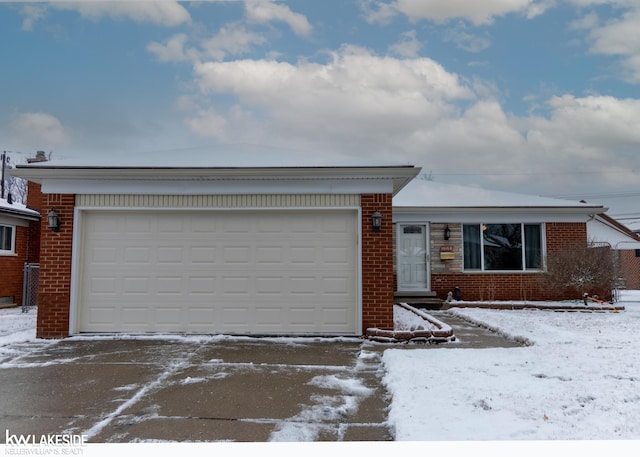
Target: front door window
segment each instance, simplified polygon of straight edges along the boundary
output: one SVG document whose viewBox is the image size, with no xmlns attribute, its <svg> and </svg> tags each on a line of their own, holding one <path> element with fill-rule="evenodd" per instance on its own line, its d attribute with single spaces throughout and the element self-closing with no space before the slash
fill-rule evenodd
<svg viewBox="0 0 640 457">
<path fill-rule="evenodd" d="M 428 278 L 428 264 L 427 235 L 427 229 L 426 225 L 401 225 L 399 232 L 398 257 L 398 285 L 399 290 L 424 290 L 429 288 Z"/>
</svg>

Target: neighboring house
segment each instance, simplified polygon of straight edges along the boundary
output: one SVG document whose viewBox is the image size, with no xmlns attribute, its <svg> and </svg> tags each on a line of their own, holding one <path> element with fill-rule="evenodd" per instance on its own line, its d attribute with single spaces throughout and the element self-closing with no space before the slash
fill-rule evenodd
<svg viewBox="0 0 640 457">
<path fill-rule="evenodd" d="M 40 216 L 39 212 L 28 208 L 24 205 L 4 198 L 0 198 L 0 306 L 22 305 L 24 263 L 38 262 L 39 252 L 38 248 L 39 238 L 39 233 L 36 228 L 39 222 Z"/>
<path fill-rule="evenodd" d="M 616 255 L 621 279 L 621 287 L 635 290 L 640 289 L 640 236 L 622 224 L 605 214 L 599 214 L 587 222 L 587 232 L 589 241 L 602 245 L 610 246 L 614 251 Z"/>
<path fill-rule="evenodd" d="M 606 210 L 601 205 L 597 205 L 454 185 L 415 179 L 393 199 L 396 248 L 397 299 L 434 294 L 443 299 L 450 292 L 458 291 L 462 300 L 543 300 L 577 298 L 562 291 L 549 289 L 542 280 L 548 258 L 573 243 L 587 243 L 587 221 Z"/>
<path fill-rule="evenodd" d="M 11 173 L 42 185 L 42 242 L 37 336 L 47 339 L 92 332 L 187 332 L 274 335 L 362 335 L 368 328 L 393 329 L 393 301 L 404 296 L 443 297 L 457 288 L 464 300 L 548 299 L 577 298 L 557 290 L 550 290 L 541 283 L 547 259 L 571 243 L 587 243 L 587 221 L 606 210 L 603 206 L 456 186 L 414 179 L 421 170 L 415 166 L 130 167 L 59 166 L 50 163 L 17 167 Z M 54 210 L 61 223 L 56 231 L 49 229 L 46 214 Z"/>
</svg>

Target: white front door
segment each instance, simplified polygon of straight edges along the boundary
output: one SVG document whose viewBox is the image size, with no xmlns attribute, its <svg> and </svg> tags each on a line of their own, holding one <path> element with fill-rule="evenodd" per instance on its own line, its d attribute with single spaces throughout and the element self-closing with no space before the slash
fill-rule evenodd
<svg viewBox="0 0 640 457">
<path fill-rule="evenodd" d="M 404 291 L 419 290 L 430 290 L 430 283 L 428 238 L 428 229 L 426 224 L 400 224 L 398 230 L 398 290 Z"/>
</svg>

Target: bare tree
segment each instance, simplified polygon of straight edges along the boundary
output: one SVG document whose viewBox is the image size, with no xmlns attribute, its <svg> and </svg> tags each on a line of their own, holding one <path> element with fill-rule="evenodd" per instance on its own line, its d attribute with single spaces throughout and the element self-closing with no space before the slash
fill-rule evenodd
<svg viewBox="0 0 640 457">
<path fill-rule="evenodd" d="M 27 194 L 27 182 L 25 179 L 13 176 L 11 176 L 8 181 L 6 188 L 7 194 L 11 193 L 13 201 L 19 203 L 26 204 Z"/>
</svg>

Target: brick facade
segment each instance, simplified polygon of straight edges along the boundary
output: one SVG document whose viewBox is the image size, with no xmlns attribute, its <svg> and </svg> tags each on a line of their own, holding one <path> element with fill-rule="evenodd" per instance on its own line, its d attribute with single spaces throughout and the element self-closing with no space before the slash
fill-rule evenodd
<svg viewBox="0 0 640 457">
<path fill-rule="evenodd" d="M 29 228 L 28 239 L 27 262 L 32 263 L 39 263 L 40 255 L 41 229 L 41 224 L 37 223 L 32 223 Z M 43 195 L 41 191 L 41 185 L 29 181 L 26 206 L 31 209 L 38 211 L 42 215 Z M 46 214 L 42 217 L 46 218 Z"/>
<path fill-rule="evenodd" d="M 0 256 L 0 269 L 1 273 L 0 286 L 0 297 L 13 297 L 13 302 L 17 305 L 22 305 L 24 266 L 25 263 L 37 263 L 39 260 L 39 246 L 40 242 L 39 223 L 35 221 L 31 221 L 28 227 L 15 225 L 15 255 L 7 255 Z M 37 211 L 41 210 L 41 194 L 39 185 L 32 190 L 32 183 L 29 183 L 26 206 Z"/>
<path fill-rule="evenodd" d="M 439 297 L 443 298 L 457 286 L 460 290 L 462 299 L 471 301 L 512 300 L 560 300 L 581 298 L 576 296 L 575 292 L 564 290 L 551 290 L 542 283 L 542 273 L 530 272 L 504 273 L 462 272 L 462 247 L 461 224 L 448 224 L 451 231 L 451 238 L 447 242 L 439 240 L 446 224 L 432 224 L 432 263 L 431 288 Z M 546 249 L 547 257 L 553 256 L 553 253 L 577 243 L 586 245 L 587 239 L 586 223 L 546 223 Z M 456 260 L 439 260 L 439 247 L 444 243 L 454 246 Z"/>
<path fill-rule="evenodd" d="M 59 338 L 69 336 L 69 317 L 70 301 L 73 221 L 75 200 L 74 195 L 46 194 L 43 198 L 42 207 L 43 217 L 41 227 L 39 306 L 37 332 L 38 338 Z M 392 194 L 370 194 L 362 196 L 362 318 L 363 330 L 373 327 L 384 329 L 393 329 L 393 294 L 394 290 L 393 273 L 392 202 Z M 59 232 L 55 233 L 48 228 L 46 214 L 53 206 L 61 219 L 61 227 Z M 380 232 L 372 232 L 371 217 L 376 210 L 382 214 L 382 228 Z"/>
<path fill-rule="evenodd" d="M 620 250 L 618 253 L 618 261 L 620 270 L 620 274 L 624 281 L 624 287 L 627 289 L 636 290 L 640 290 L 640 253 L 635 250 Z"/>
<path fill-rule="evenodd" d="M 395 285 L 393 271 L 393 235 L 392 212 L 392 194 L 368 194 L 361 197 L 362 217 L 362 318 L 363 332 L 368 328 L 393 329 L 393 306 Z M 373 232 L 371 217 L 376 210 L 382 214 L 382 227 L 380 232 Z"/>
<path fill-rule="evenodd" d="M 42 201 L 41 239 L 40 258 L 40 273 L 38 305 L 37 330 L 36 334 L 38 338 L 61 338 L 69 335 L 69 323 L 71 276 L 72 242 L 75 196 L 63 194 L 44 194 Z M 54 232 L 49 228 L 46 214 L 53 207 L 61 219 L 60 232 Z"/>
<path fill-rule="evenodd" d="M 8 297 L 13 298 L 13 303 L 17 305 L 22 305 L 23 281 L 23 267 L 28 257 L 28 241 L 29 227 L 14 226 L 15 234 L 15 255 L 4 255 L 0 256 L 1 277 L 0 278 L 0 297 Z"/>
</svg>

